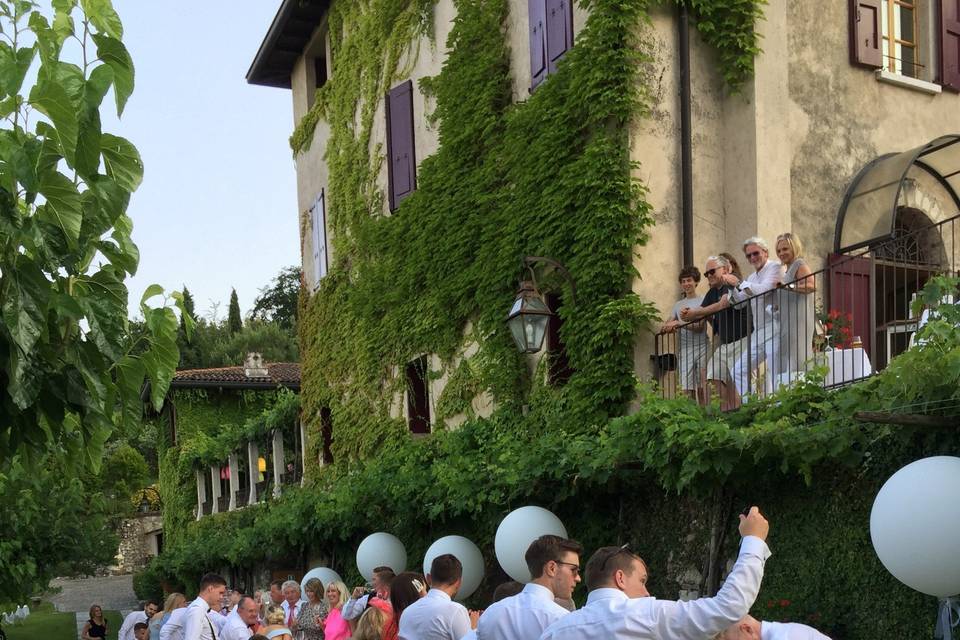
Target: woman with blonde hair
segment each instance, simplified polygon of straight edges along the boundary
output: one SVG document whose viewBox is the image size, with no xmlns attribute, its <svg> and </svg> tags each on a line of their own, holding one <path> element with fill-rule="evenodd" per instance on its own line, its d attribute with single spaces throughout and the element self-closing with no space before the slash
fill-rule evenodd
<svg viewBox="0 0 960 640">
<path fill-rule="evenodd" d="M 803 253 L 803 244 L 797 235 L 788 232 L 777 237 L 775 248 L 778 257 L 786 271 L 778 292 L 778 306 L 780 334 L 779 361 L 775 369 L 785 374 L 785 383 L 793 382 L 799 375 L 810 368 L 813 358 L 813 338 L 816 326 L 814 294 L 816 290 L 816 283 L 811 270 L 802 257 Z"/>
<path fill-rule="evenodd" d="M 103 611 L 101 605 L 93 604 L 89 610 L 89 619 L 85 624 L 81 633 L 81 640 L 94 640 L 105 639 L 107 634 L 107 621 L 103 615 Z"/>
<path fill-rule="evenodd" d="M 285 614 L 282 607 L 271 603 L 267 608 L 265 615 L 265 620 L 266 626 L 262 629 L 262 633 L 270 640 L 293 640 L 293 636 L 291 631 L 285 624 Z"/>
<path fill-rule="evenodd" d="M 307 597 L 307 602 L 302 605 L 297 615 L 297 640 L 324 640 L 324 625 L 329 609 L 325 596 L 325 590 L 321 581 L 316 578 L 311 578 L 304 586 L 304 591 Z"/>
<path fill-rule="evenodd" d="M 353 640 L 382 640 L 383 636 L 384 628 L 390 616 L 382 609 L 376 606 L 370 606 L 361 616 L 359 620 L 355 631 L 352 637 Z"/>
<path fill-rule="evenodd" d="M 329 612 L 325 618 L 323 632 L 325 640 L 343 640 L 351 636 L 349 624 L 341 615 L 342 608 L 349 598 L 349 593 L 345 584 L 340 580 L 328 582 L 325 593 Z"/>
<path fill-rule="evenodd" d="M 149 621 L 150 640 L 159 640 L 161 628 L 168 620 L 174 610 L 185 607 L 188 604 L 184 595 L 177 592 L 173 592 L 167 596 L 162 610 L 157 612 Z"/>
</svg>

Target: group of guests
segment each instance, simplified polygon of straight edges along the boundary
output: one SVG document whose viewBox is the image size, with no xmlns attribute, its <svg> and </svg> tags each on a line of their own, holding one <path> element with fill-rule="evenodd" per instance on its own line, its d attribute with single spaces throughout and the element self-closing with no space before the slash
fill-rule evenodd
<svg viewBox="0 0 960 640">
<path fill-rule="evenodd" d="M 796 234 L 784 233 L 777 238 L 774 248 L 777 257 L 771 257 L 769 244 L 761 237 L 751 237 L 743 242 L 743 254 L 753 271 L 744 277 L 735 258 L 726 253 L 708 257 L 703 270 L 711 289 L 701 297 L 696 291 L 702 275 L 695 266 L 687 266 L 678 275 L 683 296 L 674 306 L 663 328 L 664 333 L 680 332 L 677 356 L 678 385 L 686 394 L 704 404 L 719 396 L 723 410 L 736 408 L 752 394 L 760 394 L 761 386 L 757 381 L 762 377 L 762 392 L 769 395 L 783 383 L 792 381 L 809 368 L 813 357 L 813 339 L 816 328 L 814 293 L 816 289 L 815 277 L 803 257 L 803 246 Z"/>
</svg>

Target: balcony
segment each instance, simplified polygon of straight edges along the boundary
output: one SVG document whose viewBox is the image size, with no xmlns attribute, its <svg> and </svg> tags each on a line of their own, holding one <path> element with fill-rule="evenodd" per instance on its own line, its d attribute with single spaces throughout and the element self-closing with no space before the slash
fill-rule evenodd
<svg viewBox="0 0 960 640">
<path fill-rule="evenodd" d="M 722 310 L 655 336 L 654 370 L 661 394 L 668 399 L 685 395 L 704 404 L 719 397 L 722 409 L 734 409 L 750 397 L 765 397 L 805 379 L 816 380 L 829 389 L 862 380 L 885 368 L 891 359 L 910 348 L 926 317 L 913 305 L 927 281 L 936 275 L 957 275 L 955 239 L 960 215 L 932 225 L 921 212 L 902 210 L 891 238 L 847 255 L 830 254 L 826 268 L 762 294 L 750 297 Z"/>
</svg>

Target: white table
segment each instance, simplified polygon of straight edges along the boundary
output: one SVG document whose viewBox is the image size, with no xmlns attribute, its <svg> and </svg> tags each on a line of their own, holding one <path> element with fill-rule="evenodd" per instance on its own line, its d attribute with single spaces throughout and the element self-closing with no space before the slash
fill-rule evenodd
<svg viewBox="0 0 960 640">
<path fill-rule="evenodd" d="M 906 334 L 909 336 L 919 330 L 921 323 L 914 319 L 911 320 L 897 321 L 889 323 L 884 327 L 886 342 L 886 356 L 888 364 L 893 357 L 892 350 L 892 336 L 899 334 Z"/>
<path fill-rule="evenodd" d="M 826 357 L 828 372 L 824 382 L 825 386 L 830 386 L 842 384 L 868 377 L 873 374 L 872 365 L 863 347 L 827 350 L 822 354 Z"/>
</svg>

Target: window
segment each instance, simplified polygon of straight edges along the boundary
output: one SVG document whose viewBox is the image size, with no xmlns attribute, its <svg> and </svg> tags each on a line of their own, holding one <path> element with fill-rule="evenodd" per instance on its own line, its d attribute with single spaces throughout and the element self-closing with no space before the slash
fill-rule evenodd
<svg viewBox="0 0 960 640">
<path fill-rule="evenodd" d="M 918 32 L 917 7 L 915 1 L 897 0 L 882 0 L 881 11 L 883 68 L 895 73 L 911 77 L 921 77 L 922 65 L 920 61 L 918 42 Z"/>
<path fill-rule="evenodd" d="M 528 9 L 530 44 L 531 89 L 535 88 L 550 73 L 554 73 L 558 61 L 573 45 L 573 27 L 572 0 L 528 0 Z"/>
<path fill-rule="evenodd" d="M 406 399 L 408 425 L 411 432 L 418 434 L 430 433 L 430 416 L 427 359 L 424 355 L 406 365 L 405 372 L 407 390 Z"/>
<path fill-rule="evenodd" d="M 414 141 L 413 96 L 412 82 L 408 80 L 390 91 L 386 97 L 385 109 L 386 113 L 388 164 L 389 198 L 390 212 L 395 211 L 402 200 L 411 194 L 416 188 L 416 165 Z"/>
<path fill-rule="evenodd" d="M 554 315 L 550 317 L 547 330 L 547 355 L 548 359 L 547 376 L 548 383 L 555 386 L 560 386 L 566 383 L 574 372 L 570 366 L 568 354 L 560 332 L 564 322 L 558 313 L 563 304 L 562 295 L 555 293 L 546 294 L 546 302 L 550 310 Z"/>
<path fill-rule="evenodd" d="M 852 64 L 880 70 L 888 74 L 893 74 L 941 84 L 945 88 L 960 92 L 960 0 L 850 0 L 850 54 Z"/>
<path fill-rule="evenodd" d="M 322 446 L 320 454 L 320 464 L 324 465 L 333 463 L 332 446 L 332 415 L 331 411 L 327 406 L 320 409 L 320 422 L 321 428 Z"/>
<path fill-rule="evenodd" d="M 313 265 L 315 278 L 314 289 L 318 288 L 321 280 L 327 274 L 328 264 L 325 207 L 325 193 L 322 189 L 310 211 L 312 232 Z"/>
</svg>

